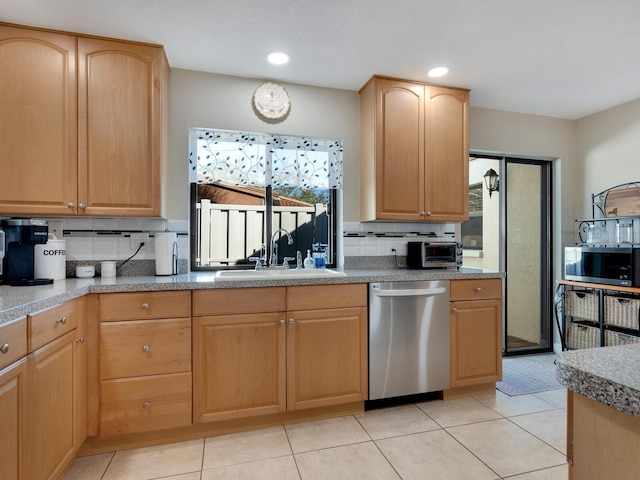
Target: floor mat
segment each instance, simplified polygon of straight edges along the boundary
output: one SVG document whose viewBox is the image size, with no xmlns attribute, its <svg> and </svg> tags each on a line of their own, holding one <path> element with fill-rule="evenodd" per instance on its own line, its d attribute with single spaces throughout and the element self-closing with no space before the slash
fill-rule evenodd
<svg viewBox="0 0 640 480">
<path fill-rule="evenodd" d="M 556 389 L 564 387 L 556 380 L 556 368 L 554 362 L 555 354 L 545 354 L 541 355 L 532 355 L 503 358 L 503 380 L 495 385 L 497 389 L 510 396 L 520 395 Z"/>
</svg>

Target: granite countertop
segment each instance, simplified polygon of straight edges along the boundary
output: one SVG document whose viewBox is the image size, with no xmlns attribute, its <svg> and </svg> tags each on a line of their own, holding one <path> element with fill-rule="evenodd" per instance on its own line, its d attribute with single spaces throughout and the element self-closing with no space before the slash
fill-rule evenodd
<svg viewBox="0 0 640 480">
<path fill-rule="evenodd" d="M 556 359 L 557 377 L 561 384 L 573 391 L 594 400 L 614 408 L 619 411 L 640 418 L 640 344 L 595 348 L 562 352 L 558 354 Z"/>
<path fill-rule="evenodd" d="M 17 287 L 0 285 L 0 324 L 7 323 L 28 314 L 54 306 L 68 300 L 92 293 L 128 292 L 225 288 L 241 288 L 271 286 L 310 285 L 360 283 L 391 281 L 438 280 L 485 278 L 501 278 L 505 276 L 504 272 L 488 271 L 463 267 L 459 270 L 364 269 L 360 270 L 352 269 L 344 270 L 347 276 L 325 278 L 274 279 L 243 281 L 222 281 L 215 278 L 215 272 L 193 272 L 171 276 L 123 276 L 112 278 L 72 278 L 56 281 L 50 285 Z"/>
</svg>

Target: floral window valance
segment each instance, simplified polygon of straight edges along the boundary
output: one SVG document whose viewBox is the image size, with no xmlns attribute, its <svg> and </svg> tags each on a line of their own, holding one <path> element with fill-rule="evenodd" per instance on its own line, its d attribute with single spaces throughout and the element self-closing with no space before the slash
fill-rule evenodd
<svg viewBox="0 0 640 480">
<path fill-rule="evenodd" d="M 211 184 L 218 182 L 247 186 L 298 187 L 314 189 L 342 188 L 343 152 L 342 140 L 332 139 L 209 129 L 203 128 L 191 128 L 190 133 L 190 149 L 189 158 L 191 182 Z"/>
</svg>

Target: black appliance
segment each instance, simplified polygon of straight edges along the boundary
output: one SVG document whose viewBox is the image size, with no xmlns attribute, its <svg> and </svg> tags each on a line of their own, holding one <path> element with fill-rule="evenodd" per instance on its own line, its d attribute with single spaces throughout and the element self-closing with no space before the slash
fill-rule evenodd
<svg viewBox="0 0 640 480">
<path fill-rule="evenodd" d="M 38 244 L 46 244 L 48 239 L 48 226 L 45 220 L 11 218 L 0 221 L 0 228 L 4 233 L 4 256 L 0 273 L 0 283 L 17 286 L 36 285 L 44 285 L 53 283 L 53 279 L 34 279 L 34 246 Z"/>
<path fill-rule="evenodd" d="M 407 265 L 411 268 L 423 269 L 432 268 L 459 268 L 462 264 L 462 244 L 454 242 L 432 242 L 423 241 L 419 242 L 408 242 L 408 246 Z"/>
<path fill-rule="evenodd" d="M 640 287 L 640 247 L 594 247 L 584 246 L 582 247 L 565 247 L 565 260 L 564 279 L 570 280 L 618 286 L 635 287 Z"/>
</svg>

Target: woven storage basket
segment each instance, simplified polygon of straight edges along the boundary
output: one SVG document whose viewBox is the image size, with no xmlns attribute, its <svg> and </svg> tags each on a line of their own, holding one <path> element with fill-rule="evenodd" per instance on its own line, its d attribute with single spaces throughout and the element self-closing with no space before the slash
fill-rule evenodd
<svg viewBox="0 0 640 480">
<path fill-rule="evenodd" d="M 565 294 L 565 314 L 568 316 L 576 317 L 597 322 L 599 321 L 598 316 L 598 296 L 594 293 L 578 291 L 567 291 Z"/>
<path fill-rule="evenodd" d="M 640 337 L 635 336 L 623 333 L 613 331 L 609 330 L 605 330 L 605 346 L 613 346 L 631 344 L 635 344 L 640 343 Z"/>
<path fill-rule="evenodd" d="M 600 332 L 599 328 L 579 324 L 572 322 L 567 322 L 566 327 L 566 345 L 568 348 L 579 349 L 599 347 L 600 345 Z"/>
<path fill-rule="evenodd" d="M 605 296 L 604 301 L 604 323 L 610 324 L 632 329 L 640 329 L 640 300 L 613 296 Z"/>
</svg>

